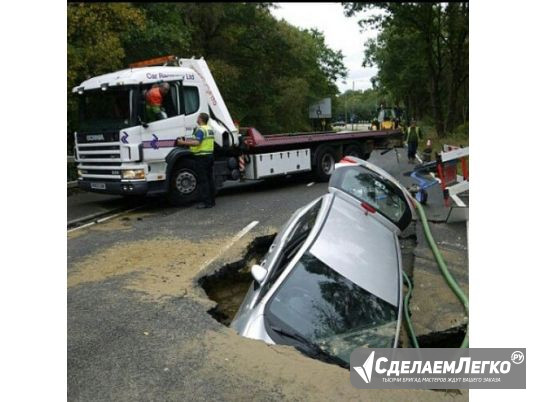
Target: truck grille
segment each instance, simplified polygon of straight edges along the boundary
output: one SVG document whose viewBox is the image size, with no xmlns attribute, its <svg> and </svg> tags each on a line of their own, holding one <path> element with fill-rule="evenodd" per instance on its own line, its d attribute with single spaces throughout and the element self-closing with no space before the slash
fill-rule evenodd
<svg viewBox="0 0 536 402">
<path fill-rule="evenodd" d="M 116 180 L 120 180 L 121 176 L 119 167 L 121 166 L 121 154 L 119 138 L 119 132 L 100 132 L 96 133 L 77 133 L 76 138 L 76 160 L 78 163 L 78 168 L 84 172 L 82 176 L 84 179 L 88 178 Z"/>
</svg>

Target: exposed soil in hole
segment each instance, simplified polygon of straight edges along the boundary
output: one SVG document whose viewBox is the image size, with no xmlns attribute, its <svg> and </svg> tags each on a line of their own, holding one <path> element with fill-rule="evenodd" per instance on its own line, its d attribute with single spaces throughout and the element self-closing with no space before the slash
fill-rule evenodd
<svg viewBox="0 0 536 402">
<path fill-rule="evenodd" d="M 460 326 L 451 328 L 445 331 L 437 332 L 419 336 L 418 335 L 417 339 L 421 348 L 458 348 L 462 343 L 466 333 L 467 328 L 465 324 Z"/>
<path fill-rule="evenodd" d="M 242 259 L 225 265 L 214 274 L 200 278 L 199 283 L 206 293 L 209 298 L 218 304 L 213 308 L 208 311 L 216 320 L 225 325 L 229 326 L 240 306 L 253 280 L 250 272 L 252 265 L 259 263 L 267 252 L 276 235 L 275 234 L 255 238 L 248 246 Z"/>
</svg>

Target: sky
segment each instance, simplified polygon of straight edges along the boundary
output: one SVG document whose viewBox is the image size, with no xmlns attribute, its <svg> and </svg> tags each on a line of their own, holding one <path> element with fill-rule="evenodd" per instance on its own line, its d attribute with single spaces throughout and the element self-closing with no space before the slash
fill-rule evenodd
<svg viewBox="0 0 536 402">
<path fill-rule="evenodd" d="M 369 79 L 377 73 L 377 68 L 365 68 L 361 66 L 364 59 L 365 43 L 367 39 L 376 37 L 377 31 L 368 29 L 362 33 L 358 23 L 360 17 L 356 16 L 349 18 L 344 16 L 343 7 L 340 3 L 274 3 L 279 7 L 270 11 L 278 19 L 283 19 L 295 26 L 302 28 L 316 28 L 324 33 L 326 44 L 334 50 L 341 50 L 344 56 L 344 62 L 348 70 L 348 76 L 345 83 L 341 79 L 336 82 L 341 93 L 352 88 L 352 82 L 356 89 L 365 89 L 373 87 Z"/>
</svg>

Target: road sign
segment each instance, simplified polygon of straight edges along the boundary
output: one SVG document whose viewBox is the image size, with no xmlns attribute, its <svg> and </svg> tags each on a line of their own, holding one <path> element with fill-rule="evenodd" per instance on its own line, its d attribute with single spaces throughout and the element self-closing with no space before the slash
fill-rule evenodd
<svg viewBox="0 0 536 402">
<path fill-rule="evenodd" d="M 309 118 L 313 119 L 332 118 L 331 98 L 325 98 L 309 106 Z"/>
</svg>

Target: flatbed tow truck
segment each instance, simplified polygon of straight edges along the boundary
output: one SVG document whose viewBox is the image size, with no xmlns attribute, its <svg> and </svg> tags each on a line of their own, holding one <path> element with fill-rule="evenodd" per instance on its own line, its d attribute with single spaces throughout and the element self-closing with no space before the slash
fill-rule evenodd
<svg viewBox="0 0 536 402">
<path fill-rule="evenodd" d="M 77 163 L 79 187 L 85 190 L 102 193 L 126 195 L 147 195 L 166 194 L 172 204 L 179 205 L 196 200 L 198 196 L 198 173 L 190 149 L 175 146 L 178 137 L 191 138 L 195 129 L 197 116 L 202 112 L 208 113 L 215 138 L 215 158 L 214 171 L 216 187 L 220 189 L 225 181 L 257 180 L 277 176 L 313 171 L 319 181 L 328 181 L 337 161 L 347 154 L 367 160 L 374 149 L 385 149 L 402 145 L 403 135 L 399 129 L 390 130 L 294 133 L 263 135 L 254 128 L 243 128 L 239 131 L 231 117 L 207 64 L 204 59 L 178 59 L 173 55 L 132 64 L 131 68 L 91 78 L 72 89 L 80 98 L 79 128 L 75 134 L 75 159 Z M 171 88 L 164 100 L 166 118 L 148 123 L 145 113 L 145 91 L 161 82 L 168 82 Z"/>
</svg>

